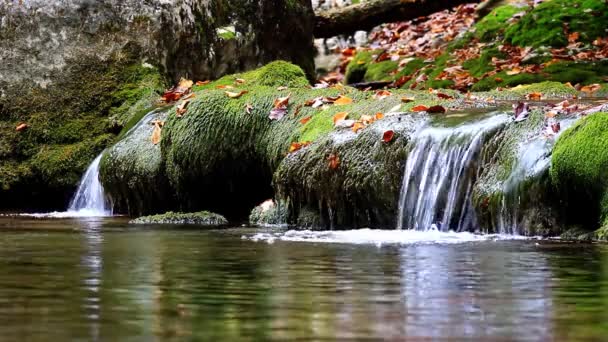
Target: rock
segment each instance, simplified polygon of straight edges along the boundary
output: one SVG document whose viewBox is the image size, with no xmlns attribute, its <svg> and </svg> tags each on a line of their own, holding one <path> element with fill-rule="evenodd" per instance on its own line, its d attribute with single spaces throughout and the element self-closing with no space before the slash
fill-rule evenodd
<svg viewBox="0 0 608 342">
<path fill-rule="evenodd" d="M 288 208 L 286 204 L 281 202 L 276 202 L 271 199 L 262 203 L 254 208 L 251 212 L 249 219 L 249 223 L 253 225 L 262 226 L 270 226 L 283 225 L 287 224 L 288 212 Z"/>
<path fill-rule="evenodd" d="M 276 59 L 289 60 L 299 64 L 311 77 L 314 71 L 312 38 L 313 14 L 309 1 L 302 0 L 256 1 L 245 2 L 237 0 L 200 1 L 188 0 L 98 0 L 30 0 L 0 2 L 0 129 L 7 134 L 0 134 L 0 207 L 25 208 L 43 210 L 64 210 L 86 167 L 113 139 L 120 130 L 153 108 L 161 92 L 181 77 L 197 80 L 214 79 L 231 72 L 252 69 Z M 45 167 L 45 151 L 64 151 L 53 155 L 71 156 L 58 167 Z M 23 122 L 28 123 L 28 129 L 17 133 L 14 127 Z"/>
<path fill-rule="evenodd" d="M 228 222 L 223 216 L 206 211 L 200 211 L 202 212 L 186 213 L 167 212 L 163 214 L 140 217 L 129 222 L 131 224 L 161 224 L 184 225 L 214 226 L 223 226 L 228 224 Z"/>
</svg>

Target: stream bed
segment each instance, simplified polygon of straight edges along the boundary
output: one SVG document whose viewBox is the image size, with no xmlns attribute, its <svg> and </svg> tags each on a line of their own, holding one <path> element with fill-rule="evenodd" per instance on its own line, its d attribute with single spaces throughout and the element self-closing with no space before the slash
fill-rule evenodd
<svg viewBox="0 0 608 342">
<path fill-rule="evenodd" d="M 129 226 L 124 218 L 43 219 L 0 216 L 0 335 L 3 341 L 47 341 L 79 340 L 84 341 L 261 340 L 363 338 L 403 339 L 560 340 L 600 339 L 608 335 L 608 245 L 575 243 L 504 236 L 482 236 L 465 233 L 394 231 L 300 232 L 242 227 L 224 230 L 202 230 L 195 228 L 168 226 L 142 227 Z"/>
</svg>

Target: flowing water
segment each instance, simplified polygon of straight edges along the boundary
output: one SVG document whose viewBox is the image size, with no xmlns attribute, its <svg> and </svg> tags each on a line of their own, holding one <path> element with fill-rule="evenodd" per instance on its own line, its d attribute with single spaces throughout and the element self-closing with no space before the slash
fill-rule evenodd
<svg viewBox="0 0 608 342">
<path fill-rule="evenodd" d="M 107 202 L 102 184 L 99 179 L 99 166 L 102 156 L 100 153 L 90 165 L 86 171 L 70 204 L 66 214 L 75 213 L 79 214 L 78 216 L 112 216 L 112 211 L 111 207 Z"/>
<path fill-rule="evenodd" d="M 216 341 L 256 340 L 392 339 L 397 340 L 546 340 L 562 341 L 601 340 L 608 335 L 608 246 L 600 244 L 568 244 L 564 242 L 476 236 L 471 234 L 411 231 L 359 231 L 358 235 L 329 232 L 284 232 L 246 228 L 215 230 L 162 226 L 144 228 L 129 226 L 119 218 L 56 219 L 0 217 L 0 341 L 160 341 L 193 340 Z"/>
<path fill-rule="evenodd" d="M 407 159 L 399 204 L 398 228 L 419 230 L 438 229 L 442 231 L 454 230 L 459 231 L 475 229 L 475 219 L 471 202 L 472 187 L 479 171 L 478 156 L 482 149 L 484 142 L 499 128 L 511 119 L 506 115 L 493 115 L 479 121 L 462 125 L 455 128 L 427 126 L 414 135 L 412 143 L 413 147 Z"/>
</svg>

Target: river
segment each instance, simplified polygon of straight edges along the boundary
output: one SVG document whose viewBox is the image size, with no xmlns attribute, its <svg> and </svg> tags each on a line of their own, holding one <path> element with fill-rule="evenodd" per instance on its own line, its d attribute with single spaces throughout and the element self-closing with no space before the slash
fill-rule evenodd
<svg viewBox="0 0 608 342">
<path fill-rule="evenodd" d="M 300 233 L 242 227 L 224 230 L 202 230 L 195 228 L 163 226 L 151 227 L 132 227 L 122 218 L 46 219 L 0 217 L 0 334 L 2 341 L 119 341 L 336 339 L 341 338 L 405 339 L 556 340 L 600 339 L 608 335 L 608 245 L 573 243 L 534 239 L 515 239 L 457 234 L 425 237 L 397 231 L 361 231 L 360 235 L 345 233 Z"/>
</svg>

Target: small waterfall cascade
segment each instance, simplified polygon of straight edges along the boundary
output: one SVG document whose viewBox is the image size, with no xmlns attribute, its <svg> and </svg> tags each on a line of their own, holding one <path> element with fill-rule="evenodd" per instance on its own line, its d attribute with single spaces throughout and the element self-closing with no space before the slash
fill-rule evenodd
<svg viewBox="0 0 608 342">
<path fill-rule="evenodd" d="M 102 153 L 91 163 L 81 180 L 77 191 L 74 196 L 68 208 L 68 212 L 75 212 L 84 216 L 112 216 L 112 209 L 105 197 L 104 190 L 99 178 L 99 166 L 103 153 Z"/>
<path fill-rule="evenodd" d="M 494 115 L 485 119 L 453 128 L 446 128 L 427 126 L 418 131 L 412 138 L 412 148 L 407 159 L 399 203 L 398 229 L 457 231 L 467 230 L 475 225 L 475 215 L 471 202 L 472 188 L 480 170 L 479 160 L 483 145 L 493 134 L 509 120 L 508 115 Z"/>
</svg>

